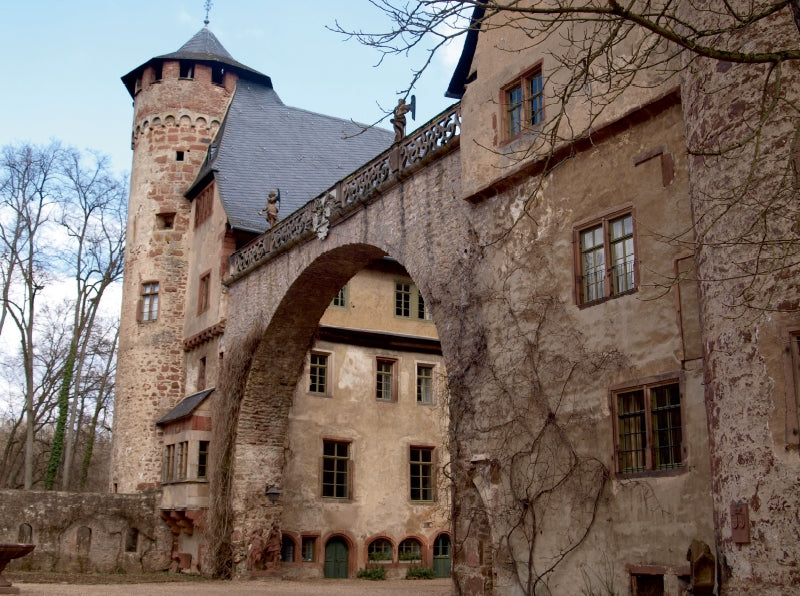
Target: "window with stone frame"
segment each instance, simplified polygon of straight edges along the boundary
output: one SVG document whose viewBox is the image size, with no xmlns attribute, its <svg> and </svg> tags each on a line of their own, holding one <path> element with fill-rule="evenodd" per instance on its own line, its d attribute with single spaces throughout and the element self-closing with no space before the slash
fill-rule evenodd
<svg viewBox="0 0 800 596">
<path fill-rule="evenodd" d="M 632 596 L 662 596 L 664 593 L 664 574 L 631 574 L 631 592 Z"/>
<path fill-rule="evenodd" d="M 433 320 L 426 306 L 423 297 L 414 283 L 410 281 L 403 280 L 395 282 L 395 317 L 425 320 Z"/>
<path fill-rule="evenodd" d="M 325 396 L 328 395 L 328 376 L 329 362 L 330 358 L 328 354 L 313 352 L 310 354 L 309 371 L 309 393 Z"/>
<path fill-rule="evenodd" d="M 281 560 L 283 562 L 295 562 L 295 542 L 290 536 L 284 535 L 282 537 Z"/>
<path fill-rule="evenodd" d="M 352 467 L 350 456 L 350 442 L 339 440 L 323 440 L 323 451 L 321 467 L 321 491 L 322 497 L 340 499 L 351 499 L 351 483 Z"/>
<path fill-rule="evenodd" d="M 383 358 L 377 358 L 376 365 L 377 365 L 376 378 L 376 399 L 379 401 L 385 401 L 387 402 L 396 401 L 396 377 L 395 370 L 397 361 L 393 359 Z"/>
<path fill-rule="evenodd" d="M 197 315 L 201 314 L 208 310 L 210 305 L 211 272 L 209 271 L 200 276 L 198 286 L 198 298 Z"/>
<path fill-rule="evenodd" d="M 302 536 L 302 562 L 314 562 L 316 559 L 316 536 Z"/>
<path fill-rule="evenodd" d="M 422 557 L 422 552 L 421 543 L 416 538 L 405 538 L 398 546 L 398 560 L 402 562 L 406 562 L 421 561 Z"/>
<path fill-rule="evenodd" d="M 433 378 L 434 366 L 430 364 L 423 364 L 417 363 L 416 386 L 416 400 L 418 404 L 424 404 L 429 405 L 433 403 Z"/>
<path fill-rule="evenodd" d="M 197 476 L 198 479 L 206 479 L 208 471 L 209 446 L 210 442 L 201 440 L 198 444 Z"/>
<path fill-rule="evenodd" d="M 577 251 L 576 258 L 577 280 L 576 294 L 578 304 L 587 304 L 635 291 L 637 282 L 634 230 L 634 218 L 631 211 L 600 219 L 575 230 Z"/>
<path fill-rule="evenodd" d="M 683 467 L 683 442 L 681 396 L 681 387 L 677 378 L 618 390 L 612 393 L 612 401 L 615 417 L 615 446 L 618 474 L 630 474 L 651 471 L 662 471 L 675 469 Z"/>
<path fill-rule="evenodd" d="M 371 562 L 392 562 L 392 552 L 393 550 L 392 543 L 388 540 L 384 538 L 378 538 L 369 543 L 368 548 L 368 557 Z"/>
<path fill-rule="evenodd" d="M 159 308 L 159 281 L 149 281 L 141 284 L 141 289 L 138 313 L 139 322 L 151 322 L 158 320 Z"/>
<path fill-rule="evenodd" d="M 432 447 L 427 447 L 411 446 L 409 450 L 409 462 L 410 496 L 410 501 L 433 502 L 435 499 L 435 464 L 434 459 L 435 449 Z"/>
<path fill-rule="evenodd" d="M 525 132 L 540 126 L 544 120 L 544 102 L 542 65 L 541 62 L 524 72 L 502 88 L 500 102 L 503 110 L 502 119 L 504 126 L 503 138 L 509 140 Z"/>
</svg>

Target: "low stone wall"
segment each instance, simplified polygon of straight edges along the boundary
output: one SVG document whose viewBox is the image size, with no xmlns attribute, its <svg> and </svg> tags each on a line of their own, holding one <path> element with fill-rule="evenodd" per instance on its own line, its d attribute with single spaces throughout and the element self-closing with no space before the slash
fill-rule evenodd
<svg viewBox="0 0 800 596">
<path fill-rule="evenodd" d="M 172 542 L 172 534 L 159 515 L 160 492 L 154 491 L 138 494 L 105 494 L 5 490 L 0 492 L 0 542 L 31 542 L 37 545 L 34 552 L 11 563 L 7 570 L 25 570 L 90 573 L 152 572 L 169 568 Z"/>
</svg>

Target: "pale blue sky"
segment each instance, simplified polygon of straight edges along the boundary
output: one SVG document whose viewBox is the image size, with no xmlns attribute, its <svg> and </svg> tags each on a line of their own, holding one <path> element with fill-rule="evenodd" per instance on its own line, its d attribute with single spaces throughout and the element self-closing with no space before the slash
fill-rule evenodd
<svg viewBox="0 0 800 596">
<path fill-rule="evenodd" d="M 4 58 L 3 82 L 0 86 L 0 147 L 13 142 L 47 143 L 51 138 L 81 149 L 96 149 L 111 156 L 114 168 L 121 172 L 131 169 L 130 132 L 133 102 L 119 78 L 154 56 L 175 51 L 204 26 L 204 0 L 0 0 L 0 54 Z M 421 56 L 391 56 L 379 66 L 380 53 L 326 29 L 337 21 L 348 28 L 377 31 L 391 26 L 386 17 L 366 0 L 214 0 L 209 28 L 236 60 L 271 77 L 275 89 L 285 104 L 371 124 L 397 103 L 397 93 L 410 83 L 413 68 L 421 63 Z M 443 96 L 463 43 L 462 37 L 434 64 L 414 91 L 418 105 L 416 122 L 409 119 L 408 130 L 412 130 L 455 102 Z M 388 119 L 381 125 L 391 129 Z"/>
</svg>

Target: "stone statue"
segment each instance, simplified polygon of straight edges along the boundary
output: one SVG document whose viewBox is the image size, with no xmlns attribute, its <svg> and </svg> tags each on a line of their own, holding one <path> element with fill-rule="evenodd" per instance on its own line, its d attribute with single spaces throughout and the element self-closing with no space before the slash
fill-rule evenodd
<svg viewBox="0 0 800 596">
<path fill-rule="evenodd" d="M 263 533 L 263 529 L 256 529 L 251 533 L 250 540 L 250 544 L 248 554 L 248 566 L 250 570 L 263 569 L 264 546 Z"/>
<path fill-rule="evenodd" d="M 282 541 L 281 531 L 277 522 L 273 522 L 266 544 L 264 559 L 265 567 L 270 568 L 275 568 L 279 564 L 281 559 Z"/>
<path fill-rule="evenodd" d="M 260 215 L 265 216 L 270 227 L 273 227 L 278 221 L 278 215 L 280 204 L 280 189 L 278 189 L 276 193 L 273 189 L 268 193 L 267 204 L 259 213 Z"/>
<path fill-rule="evenodd" d="M 394 117 L 389 121 L 393 124 L 395 133 L 395 142 L 401 141 L 405 136 L 406 119 L 405 114 L 411 110 L 411 106 L 407 105 L 404 99 L 398 99 L 398 104 L 394 110 Z"/>
</svg>

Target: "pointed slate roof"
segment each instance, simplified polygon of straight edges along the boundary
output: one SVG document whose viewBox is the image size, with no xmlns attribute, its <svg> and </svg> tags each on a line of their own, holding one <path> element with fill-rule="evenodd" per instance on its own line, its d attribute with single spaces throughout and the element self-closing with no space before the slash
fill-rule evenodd
<svg viewBox="0 0 800 596">
<path fill-rule="evenodd" d="M 384 129 L 372 128 L 346 120 L 284 105 L 272 87 L 253 80 L 240 80 L 223 123 L 209 149 L 204 166 L 186 196 L 192 200 L 214 178 L 230 224 L 233 228 L 256 233 L 263 232 L 267 227 L 265 217 L 258 212 L 265 207 L 268 191 L 279 188 L 281 192 L 279 218 L 284 218 L 389 147 L 393 141 L 393 133 Z"/>
<path fill-rule="evenodd" d="M 145 67 L 153 63 L 168 60 L 191 60 L 197 62 L 211 62 L 223 64 L 237 72 L 242 77 L 260 81 L 264 84 L 271 87 L 271 81 L 269 77 L 235 60 L 206 25 L 177 51 L 152 58 L 122 77 L 123 82 L 131 95 L 135 94 L 135 82 Z"/>
</svg>

